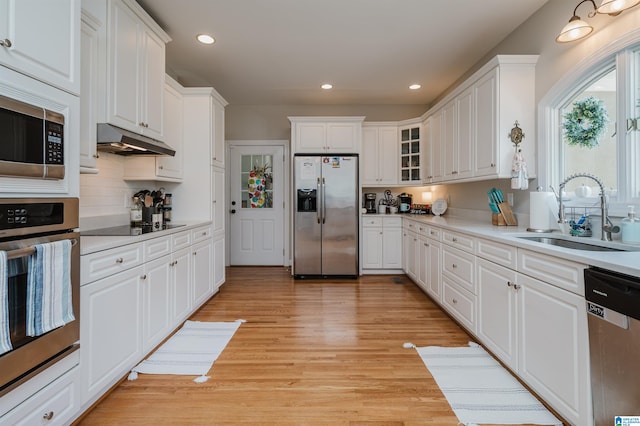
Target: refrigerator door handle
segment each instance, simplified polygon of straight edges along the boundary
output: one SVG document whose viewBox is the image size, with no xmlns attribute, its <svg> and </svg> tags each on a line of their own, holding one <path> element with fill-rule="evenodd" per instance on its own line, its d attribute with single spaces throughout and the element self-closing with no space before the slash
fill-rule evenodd
<svg viewBox="0 0 640 426">
<path fill-rule="evenodd" d="M 322 179 L 322 224 L 324 224 L 326 220 L 326 182 L 324 176 Z"/>
<path fill-rule="evenodd" d="M 321 222 L 321 208 L 319 208 L 316 206 L 317 219 L 317 223 L 320 224 Z M 321 193 L 320 183 L 320 179 L 318 176 L 317 181 L 317 189 L 316 194 L 319 196 Z"/>
</svg>

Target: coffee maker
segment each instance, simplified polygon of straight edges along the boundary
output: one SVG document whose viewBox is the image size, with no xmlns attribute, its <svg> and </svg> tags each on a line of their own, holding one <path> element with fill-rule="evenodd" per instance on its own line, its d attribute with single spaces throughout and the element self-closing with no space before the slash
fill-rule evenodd
<svg viewBox="0 0 640 426">
<path fill-rule="evenodd" d="M 367 213 L 376 213 L 376 193 L 365 193 L 364 196 L 364 208 L 366 209 Z"/>
</svg>

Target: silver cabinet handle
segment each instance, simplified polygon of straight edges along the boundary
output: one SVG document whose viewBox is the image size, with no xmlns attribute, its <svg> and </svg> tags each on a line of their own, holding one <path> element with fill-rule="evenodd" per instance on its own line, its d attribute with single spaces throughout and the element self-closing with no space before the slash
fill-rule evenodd
<svg viewBox="0 0 640 426">
<path fill-rule="evenodd" d="M 54 413 L 53 411 L 49 411 L 49 412 L 44 413 L 42 417 L 45 420 L 50 420 L 54 417 Z"/>
<path fill-rule="evenodd" d="M 122 258 L 117 258 L 115 262 L 119 264 L 122 264 L 124 261 L 124 259 Z"/>
<path fill-rule="evenodd" d="M 458 241 L 456 237 L 453 237 L 452 240 L 452 242 L 457 242 Z"/>
<path fill-rule="evenodd" d="M 514 284 L 509 281 L 507 281 L 507 286 L 510 287 Z"/>
<path fill-rule="evenodd" d="M 143 280 L 146 280 L 147 279 L 147 275 L 145 274 L 141 276 L 142 281 Z"/>
<path fill-rule="evenodd" d="M 455 304 L 457 304 L 457 299 L 453 298 L 455 299 L 452 299 L 452 303 Z"/>
<path fill-rule="evenodd" d="M 457 264 L 452 264 L 452 268 L 455 268 L 453 269 L 457 268 Z"/>
<path fill-rule="evenodd" d="M 513 284 L 513 286 L 515 290 L 519 290 L 521 287 L 521 285 L 515 284 Z"/>
<path fill-rule="evenodd" d="M 9 48 L 12 46 L 12 42 L 8 39 L 3 39 L 5 40 L 0 40 L 0 46 L 4 47 Z"/>
</svg>

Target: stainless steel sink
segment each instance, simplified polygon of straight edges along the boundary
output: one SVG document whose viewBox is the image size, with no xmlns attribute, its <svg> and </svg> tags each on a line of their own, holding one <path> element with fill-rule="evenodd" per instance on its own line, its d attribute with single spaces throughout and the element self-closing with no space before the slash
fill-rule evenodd
<svg viewBox="0 0 640 426">
<path fill-rule="evenodd" d="M 536 236 L 523 236 L 518 238 L 522 239 L 560 247 L 579 250 L 596 251 L 635 251 L 634 249 L 617 248 L 586 243 L 580 241 L 563 239 L 564 238 Z"/>
</svg>

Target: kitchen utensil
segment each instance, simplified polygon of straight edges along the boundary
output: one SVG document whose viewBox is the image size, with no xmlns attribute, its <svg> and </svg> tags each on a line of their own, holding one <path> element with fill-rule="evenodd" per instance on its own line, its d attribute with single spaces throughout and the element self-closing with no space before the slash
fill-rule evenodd
<svg viewBox="0 0 640 426">
<path fill-rule="evenodd" d="M 144 198 L 144 203 L 145 207 L 149 208 L 150 207 L 153 205 L 153 199 L 151 195 L 147 194 Z"/>
<path fill-rule="evenodd" d="M 499 207 L 498 209 L 498 205 L 493 201 L 491 196 L 489 196 L 489 203 L 488 203 L 490 208 L 493 213 L 497 214 L 501 213 Z"/>
</svg>

